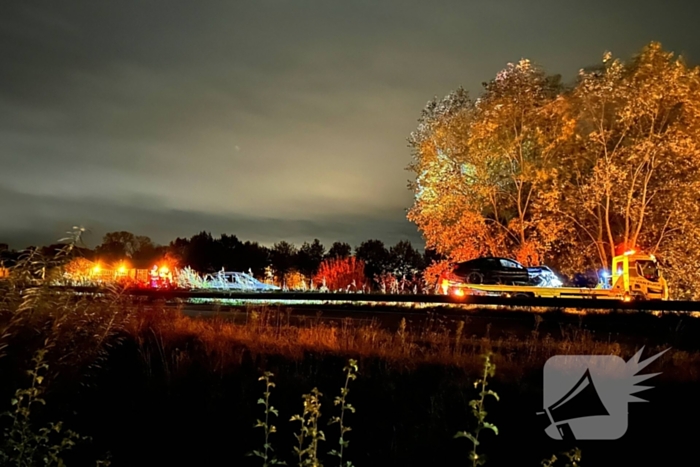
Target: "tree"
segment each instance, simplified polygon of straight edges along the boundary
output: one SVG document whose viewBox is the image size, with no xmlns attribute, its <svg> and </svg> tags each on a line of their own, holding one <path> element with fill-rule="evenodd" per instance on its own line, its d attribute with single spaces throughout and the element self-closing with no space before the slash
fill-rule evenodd
<svg viewBox="0 0 700 467">
<path fill-rule="evenodd" d="M 492 231 L 492 237 L 498 239 L 498 243 L 524 264 L 534 265 L 550 253 L 552 244 L 564 227 L 552 211 L 551 204 L 559 199 L 554 180 L 559 168 L 558 162 L 566 146 L 567 136 L 573 132 L 574 120 L 562 118 L 558 97 L 563 88 L 558 75 L 548 77 L 544 71 L 527 60 L 522 60 L 517 64 L 511 64 L 486 86 L 485 92 L 475 105 L 474 117 L 469 128 L 468 148 L 462 161 L 462 168 L 469 188 L 466 192 L 477 206 Z"/>
<path fill-rule="evenodd" d="M 314 277 L 314 283 L 321 285 L 325 283 L 326 287 L 331 291 L 342 290 L 346 290 L 354 286 L 357 289 L 361 289 L 367 281 L 364 273 L 365 265 L 363 261 L 359 260 L 355 257 L 335 257 L 324 260 L 321 264 L 317 273 Z"/>
<path fill-rule="evenodd" d="M 210 232 L 203 231 L 190 238 L 186 250 L 185 263 L 196 271 L 203 273 L 211 273 L 221 270 L 223 263 L 220 253 L 220 243 L 213 238 Z"/>
<path fill-rule="evenodd" d="M 700 261 L 700 157 L 700 68 L 689 68 L 681 58 L 663 50 L 659 43 L 651 43 L 628 64 L 606 53 L 601 66 L 581 71 L 577 82 L 568 89 L 525 60 L 504 70 L 486 86 L 483 96 L 473 103 L 461 88 L 442 99 L 429 102 L 409 140 L 414 160 L 408 168 L 416 174 L 416 181 L 409 185 L 417 198 L 407 217 L 419 226 L 428 248 L 454 262 L 487 254 L 512 256 L 527 264 L 549 261 L 566 275 L 609 267 L 613 257 L 630 248 L 656 254 L 664 263 L 675 296 L 700 296 L 692 285 L 700 279 L 700 271 L 692 265 Z M 430 275 L 445 265 L 434 262 L 428 267 Z"/>
<path fill-rule="evenodd" d="M 305 276 L 309 278 L 315 275 L 325 255 L 325 249 L 318 239 L 314 239 L 313 243 L 304 242 L 302 246 L 297 253 L 296 258 L 296 264 L 300 272 Z"/>
<path fill-rule="evenodd" d="M 189 239 L 177 237 L 174 241 L 171 241 L 167 248 L 167 252 L 169 256 L 176 259 L 178 263 L 182 264 L 186 264 L 187 254 L 190 243 Z"/>
<path fill-rule="evenodd" d="M 500 255 L 510 252 L 523 263 L 536 263 L 548 253 L 559 226 L 549 207 L 557 158 L 565 140 L 561 136 L 571 124 L 560 119 L 554 104 L 561 86 L 557 76 L 551 77 L 525 59 L 517 64 L 511 64 L 485 87 L 485 92 L 478 101 L 472 102 L 461 88 L 439 102 L 431 101 L 424 111 L 418 130 L 408 139 L 414 154 L 414 161 L 408 168 L 416 173 L 416 182 L 410 185 L 416 195 L 416 201 L 409 214 L 409 219 L 417 223 L 424 235 L 427 247 L 463 260 L 487 254 Z"/>
<path fill-rule="evenodd" d="M 573 169 L 563 185 L 570 203 L 561 209 L 576 227 L 581 244 L 596 252 L 599 264 L 607 268 L 612 257 L 628 249 L 641 249 L 664 256 L 674 256 L 670 248 L 684 250 L 683 245 L 692 244 L 698 236 L 698 199 L 696 194 L 700 183 L 700 97 L 699 68 L 689 69 L 681 58 L 664 51 L 659 43 L 651 43 L 627 65 L 607 52 L 599 69 L 580 73 L 578 83 L 570 95 L 570 115 L 577 120 L 576 148 L 564 162 Z M 700 259 L 697 253 L 684 257 L 683 263 Z M 677 279 L 688 274 L 679 270 L 670 274 Z M 681 265 L 672 260 L 669 264 L 672 269 Z"/>
<path fill-rule="evenodd" d="M 63 267 L 63 272 L 68 275 L 69 278 L 76 281 L 80 281 L 89 280 L 92 271 L 95 266 L 95 263 L 83 257 L 77 257 L 66 263 Z"/>
<path fill-rule="evenodd" d="M 270 252 L 271 264 L 280 282 L 284 281 L 286 275 L 294 269 L 297 252 L 297 248 L 293 245 L 285 241 L 282 241 L 274 244 Z"/>
<path fill-rule="evenodd" d="M 137 236 L 136 241 L 138 246 L 135 252 L 133 253 L 132 258 L 133 266 L 141 268 L 148 268 L 159 259 L 165 256 L 167 249 L 167 247 L 154 244 L 149 237 L 143 236 Z"/>
<path fill-rule="evenodd" d="M 372 279 L 380 275 L 389 267 L 389 253 L 382 241 L 378 240 L 368 240 L 361 243 L 356 249 L 355 255 L 358 260 L 362 260 L 365 265 L 365 277 Z"/>
<path fill-rule="evenodd" d="M 436 252 L 434 249 L 425 248 L 423 256 L 422 261 L 424 267 L 428 266 L 434 262 L 440 261 L 445 259 L 445 257 Z"/>
<path fill-rule="evenodd" d="M 424 267 L 422 255 L 417 251 L 409 241 L 405 240 L 399 242 L 389 249 L 389 269 L 396 277 L 405 277 L 410 280 Z"/>
<path fill-rule="evenodd" d="M 149 237 L 145 236 L 138 236 L 130 232 L 124 231 L 110 232 L 104 235 L 102 243 L 95 248 L 95 253 L 98 258 L 109 263 L 114 263 L 127 259 L 132 261 L 136 267 L 146 267 L 157 258 L 165 253 L 165 248 L 155 245 Z"/>
<path fill-rule="evenodd" d="M 271 261 L 270 257 L 271 253 L 269 249 L 254 242 L 247 241 L 240 247 L 240 259 L 242 266 L 243 272 L 252 271 L 254 276 L 259 279 L 264 277 L 266 268 L 271 265 Z"/>
<path fill-rule="evenodd" d="M 221 256 L 222 267 L 227 270 L 232 271 L 237 271 L 241 272 L 245 271 L 245 267 L 241 253 L 243 243 L 234 235 L 221 234 L 220 238 L 217 240 L 219 253 Z"/>
<path fill-rule="evenodd" d="M 416 224 L 423 234 L 427 248 L 435 249 L 438 253 L 464 259 L 469 259 L 493 250 L 496 244 L 488 235 L 484 218 L 478 211 L 478 206 L 472 204 L 470 197 L 464 195 L 465 188 L 459 161 L 467 151 L 468 128 L 474 113 L 474 103 L 463 88 L 459 88 L 441 100 L 433 99 L 424 108 L 416 131 L 412 132 L 408 140 L 413 154 L 413 162 L 406 168 L 414 172 L 416 179 L 408 184 L 415 194 L 414 206 L 408 212 L 408 219 Z"/>
<path fill-rule="evenodd" d="M 157 249 L 159 253 L 154 257 L 152 261 L 144 262 L 145 267 L 149 268 L 155 265 L 165 265 L 172 269 L 183 268 L 189 265 L 184 263 L 183 259 L 179 256 L 174 255 L 172 251 L 169 247 L 163 246 L 159 246 Z"/>
<path fill-rule="evenodd" d="M 122 260 L 126 258 L 131 258 L 135 252 L 139 249 L 139 241 L 134 233 L 124 231 L 106 233 L 103 238 L 102 243 L 96 247 L 96 254 L 104 260 L 112 262 Z"/>
<path fill-rule="evenodd" d="M 347 258 L 352 256 L 352 248 L 350 244 L 343 242 L 334 242 L 326 255 L 326 259 L 337 258 Z"/>
</svg>

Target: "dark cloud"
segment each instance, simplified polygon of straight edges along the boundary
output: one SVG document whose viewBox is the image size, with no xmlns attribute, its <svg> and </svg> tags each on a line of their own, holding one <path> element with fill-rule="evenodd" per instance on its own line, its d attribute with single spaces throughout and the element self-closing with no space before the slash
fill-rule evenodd
<svg viewBox="0 0 700 467">
<path fill-rule="evenodd" d="M 314 218 L 282 219 L 264 216 L 220 215 L 193 211 L 168 209 L 161 200 L 145 198 L 141 203 L 119 203 L 108 200 L 31 195 L 19 193 L 0 187 L 0 213 L 5 217 L 14 219 L 13 225 L 0 227 L 0 239 L 16 248 L 23 248 L 27 246 L 53 243 L 63 237 L 74 226 L 83 226 L 89 229 L 83 240 L 91 247 L 97 246 L 106 232 L 121 230 L 127 225 L 133 233 L 150 236 L 156 243 L 167 244 L 177 236 L 189 237 L 205 230 L 216 236 L 225 233 L 237 235 L 242 241 L 251 240 L 269 246 L 282 239 L 300 246 L 304 242 L 317 238 L 328 248 L 335 241 L 345 241 L 355 246 L 370 238 L 380 238 L 390 246 L 401 240 L 407 240 L 420 245 L 420 235 L 414 225 L 405 220 L 400 211 L 379 209 L 362 215 L 342 216 L 327 215 Z"/>
<path fill-rule="evenodd" d="M 410 157 L 405 141 L 427 101 L 462 85 L 477 95 L 481 84 L 510 62 L 526 57 L 570 79 L 579 68 L 597 63 L 607 49 L 626 59 L 652 39 L 697 61 L 700 50 L 694 27 L 700 7 L 686 0 L 653 1 L 432 1 L 203 1 L 149 0 L 110 2 L 1 2 L 0 16 L 0 185 L 12 193 L 13 205 L 0 199 L 0 238 L 48 238 L 75 222 L 76 213 L 96 225 L 135 231 L 165 240 L 212 227 L 250 234 L 251 239 L 282 239 L 291 231 L 300 237 L 330 235 L 358 239 L 410 235 L 414 230 L 404 217 L 413 197 L 406 187 Z"/>
</svg>

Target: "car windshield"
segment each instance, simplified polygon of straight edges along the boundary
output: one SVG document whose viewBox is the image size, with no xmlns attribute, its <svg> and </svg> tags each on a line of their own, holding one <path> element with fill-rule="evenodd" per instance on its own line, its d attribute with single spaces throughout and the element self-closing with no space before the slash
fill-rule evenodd
<svg viewBox="0 0 700 467">
<path fill-rule="evenodd" d="M 517 263 L 516 262 L 504 259 L 501 259 L 500 262 L 503 267 L 510 268 L 521 269 L 522 267 Z"/>
<path fill-rule="evenodd" d="M 637 261 L 637 269 L 640 275 L 650 280 L 654 280 L 659 278 L 659 273 L 658 268 L 656 262 L 648 260 L 642 261 Z"/>
</svg>

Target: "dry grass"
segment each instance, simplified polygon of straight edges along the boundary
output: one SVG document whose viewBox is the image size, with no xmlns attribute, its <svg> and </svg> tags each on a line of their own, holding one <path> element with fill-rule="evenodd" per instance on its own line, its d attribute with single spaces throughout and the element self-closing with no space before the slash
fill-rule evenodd
<svg viewBox="0 0 700 467">
<path fill-rule="evenodd" d="M 87 366 L 98 366 L 121 339 L 134 342 L 146 362 L 158 361 L 170 374 L 197 362 L 217 372 L 239 365 L 245 355 L 279 355 L 292 360 L 302 360 L 310 353 L 317 355 L 333 355 L 356 359 L 371 358 L 408 371 L 424 364 L 436 364 L 478 371 L 483 353 L 492 352 L 502 380 L 516 380 L 531 371 L 541 369 L 549 357 L 562 354 L 617 355 L 627 360 L 639 349 L 608 340 L 601 340 L 588 330 L 575 326 L 561 329 L 561 338 L 538 332 L 538 324 L 542 319 L 539 310 L 532 310 L 536 324 L 528 335 L 502 337 L 475 336 L 468 320 L 450 322 L 426 313 L 426 320 L 418 325 L 403 322 L 397 331 L 387 329 L 374 322 L 362 322 L 349 319 L 333 321 L 294 316 L 289 309 L 260 306 L 249 306 L 246 323 L 236 324 L 220 316 L 206 319 L 186 317 L 180 310 L 167 307 L 163 304 L 146 304 L 118 292 L 95 298 L 65 294 L 39 288 L 32 293 L 7 291 L 0 300 L 0 348 L 15 342 L 13 356 L 29 361 L 32 351 L 51 341 L 53 358 L 51 369 L 77 374 Z M 699 380 L 700 353 L 674 350 L 661 357 L 664 378 Z M 645 356 L 660 351 L 667 347 L 646 348 Z"/>
<path fill-rule="evenodd" d="M 0 333 L 4 332 L 8 356 L 0 359 L 0 374 L 14 377 L 3 379 L 3 393 L 18 387 L 26 365 L 17 356 L 29 359 L 35 349 L 50 340 L 51 370 L 64 376 L 63 396 L 78 384 L 75 378 L 66 378 L 66 372 L 81 378 L 92 368 L 106 364 L 115 371 L 114 381 L 145 371 L 144 385 L 133 383 L 147 401 L 151 388 L 160 388 L 159 396 L 166 400 L 182 386 L 198 387 L 197 394 L 207 394 L 208 399 L 191 399 L 187 411 L 177 397 L 173 409 L 199 413 L 209 400 L 225 405 L 216 395 L 217 380 L 233 380 L 228 389 L 232 394 L 247 394 L 229 410 L 238 417 L 237 440 L 253 427 L 252 421 L 246 426 L 246 406 L 256 400 L 243 390 L 246 379 L 257 379 L 256 369 L 275 359 L 286 372 L 286 388 L 296 390 L 319 369 L 331 367 L 337 357 L 357 359 L 361 368 L 367 368 L 366 384 L 373 392 L 359 393 L 358 405 L 372 414 L 372 400 L 377 392 L 388 401 L 400 396 L 397 406 L 415 408 L 415 402 L 431 417 L 416 429 L 415 419 L 397 413 L 397 426 L 409 426 L 427 437 L 439 427 L 450 426 L 449 416 L 471 385 L 469 374 L 477 376 L 482 368 L 482 354 L 491 352 L 498 371 L 493 381 L 518 388 L 542 368 L 549 356 L 566 354 L 612 354 L 627 359 L 637 351 L 637 347 L 595 338 L 594 334 L 580 327 L 563 327 L 557 338 L 540 331 L 541 315 L 533 313 L 535 324 L 531 331 L 520 336 L 494 337 L 487 331 L 476 337 L 469 321 L 447 321 L 435 315 L 427 315 L 425 322 L 418 325 L 402 321 L 397 330 L 386 329 L 375 322 L 367 323 L 347 319 L 331 322 L 317 318 L 307 318 L 301 322 L 284 309 L 249 307 L 247 322 L 236 324 L 220 316 L 212 318 L 192 318 L 162 304 L 147 304 L 117 293 L 93 299 L 38 290 L 34 297 L 9 291 L 0 300 Z M 662 379 L 670 381 L 696 381 L 700 379 L 700 352 L 674 351 L 663 354 L 656 365 L 662 366 L 664 372 L 655 379 L 654 386 Z M 407 434 L 395 439 L 383 424 L 376 437 L 377 447 L 367 438 L 362 446 L 376 454 L 386 451 L 386 442 L 394 442 L 404 450 L 419 443 Z M 94 410 L 103 411 L 112 386 L 108 383 L 95 388 Z M 128 445 L 111 444 L 114 437 L 104 436 L 105 449 L 116 449 L 136 459 L 140 454 L 130 452 Z M 135 423 L 151 423 L 136 410 L 124 418 L 127 432 Z M 455 385 L 432 388 L 426 375 L 437 375 Z M 413 452 L 432 449 L 437 438 L 428 440 Z M 359 427 L 370 430 L 376 422 L 368 417 Z M 396 391 L 393 381 L 409 381 L 402 391 Z M 429 405 L 421 406 L 427 387 L 431 392 Z M 440 366 L 437 371 L 422 372 L 424 364 Z M 646 348 L 644 358 L 665 348 Z M 278 403 L 288 411 L 288 397 Z M 414 398 L 413 390 L 424 386 Z M 510 391 L 515 399 L 521 393 Z"/>
<path fill-rule="evenodd" d="M 165 305 L 142 303 L 115 290 L 103 296 L 93 297 L 57 293 L 46 286 L 45 272 L 53 263 L 30 257 L 0 284 L 0 357 L 5 345 L 6 358 L 0 358 L 1 396 L 7 402 L 26 377 L 26 367 L 37 349 L 48 349 L 48 367 L 61 382 L 54 387 L 56 400 L 82 401 L 82 394 L 93 394 L 84 407 L 90 427 L 104 420 L 104 444 L 140 459 L 142 452 L 128 453 L 134 439 L 120 435 L 152 422 L 148 408 L 152 400 L 172 401 L 172 409 L 183 415 L 205 412 L 210 401 L 217 403 L 209 415 L 228 407 L 237 434 L 221 443 L 229 460 L 231 455 L 230 439 L 245 440 L 253 425 L 247 421 L 248 405 L 254 404 L 245 381 L 257 379 L 259 368 L 274 360 L 286 381 L 287 391 L 296 390 L 334 365 L 334 360 L 353 358 L 367 370 L 364 389 L 358 386 L 358 403 L 372 416 L 384 405 L 396 404 L 401 410 L 386 410 L 384 418 L 358 420 L 358 434 L 368 431 L 367 447 L 376 456 L 386 452 L 390 442 L 393 457 L 400 451 L 418 446 L 411 455 L 443 446 L 438 428 L 451 426 L 450 415 L 459 410 L 461 400 L 472 383 L 465 373 L 480 374 L 483 353 L 491 352 L 498 371 L 496 379 L 520 390 L 527 376 L 536 375 L 550 356 L 566 354 L 613 354 L 628 360 L 638 349 L 631 344 L 599 339 L 581 326 L 563 327 L 556 338 L 539 330 L 544 316 L 533 309 L 534 327 L 518 336 L 495 337 L 471 327 L 470 321 L 448 321 L 427 313 L 425 322 L 418 325 L 403 320 L 397 330 L 384 328 L 375 322 L 338 321 L 293 317 L 287 310 L 263 307 L 249 307 L 246 323 L 234 323 L 220 316 L 211 319 L 191 318 Z M 656 363 L 664 368 L 658 379 L 697 382 L 700 369 L 700 351 L 674 351 L 665 353 Z M 106 378 L 72 399 L 73 391 L 87 382 L 85 375 L 107 364 Z M 189 424 L 199 431 L 205 428 L 188 421 L 172 430 L 168 419 L 147 435 L 163 430 L 173 436 Z M 135 394 L 146 401 L 142 406 L 129 400 L 111 413 L 112 404 L 124 394 Z M 281 392 L 280 405 L 289 408 L 292 397 Z M 74 418 L 58 406 L 56 419 Z M 663 350 L 665 346 L 645 349 L 645 356 Z M 510 450 L 520 440 L 504 437 Z M 434 388 L 431 379 L 437 376 L 443 382 Z M 172 397 L 179 389 L 187 398 Z M 397 390 L 396 381 L 403 382 L 405 390 Z M 223 398 L 218 395 L 219 388 L 227 388 Z M 181 451 L 170 457 L 182 461 Z M 407 435 L 409 429 L 421 436 Z M 205 399 L 190 396 L 197 393 Z M 415 412 L 426 416 L 415 418 Z"/>
<path fill-rule="evenodd" d="M 548 358 L 555 355 L 617 355 L 627 360 L 639 349 L 606 340 L 597 340 L 592 332 L 577 327 L 561 328 L 562 338 L 540 334 L 536 324 L 529 336 L 518 337 L 514 336 L 494 338 L 487 336 L 469 336 L 469 323 L 465 321 L 450 324 L 439 318 L 429 318 L 421 327 L 410 329 L 403 320 L 396 333 L 373 323 L 365 324 L 348 319 L 331 322 L 308 318 L 300 323 L 292 323 L 289 311 L 264 308 L 250 309 L 246 323 L 236 324 L 221 317 L 205 318 L 190 318 L 177 310 L 151 305 L 140 310 L 129 323 L 128 332 L 149 357 L 155 352 L 161 354 L 173 372 L 195 355 L 185 349 L 199 349 L 205 353 L 208 364 L 218 372 L 239 364 L 246 352 L 255 355 L 280 355 L 292 360 L 303 360 L 308 354 L 321 355 L 328 354 L 360 359 L 380 359 L 395 367 L 410 370 L 421 364 L 435 364 L 477 370 L 481 367 L 481 356 L 486 352 L 493 352 L 495 362 L 501 370 L 499 376 L 507 380 L 518 379 L 528 372 L 542 368 Z M 661 357 L 665 377 L 698 380 L 700 365 L 700 352 L 673 351 Z M 653 347 L 645 349 L 645 356 L 660 351 L 666 347 Z"/>
</svg>

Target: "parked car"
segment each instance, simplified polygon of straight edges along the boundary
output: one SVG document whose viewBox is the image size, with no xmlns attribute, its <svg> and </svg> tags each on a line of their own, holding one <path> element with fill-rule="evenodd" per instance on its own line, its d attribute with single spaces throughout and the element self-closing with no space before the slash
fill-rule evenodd
<svg viewBox="0 0 700 467">
<path fill-rule="evenodd" d="M 447 279 L 454 282 L 461 282 L 469 284 L 494 284 L 517 285 L 530 285 L 530 274 L 526 268 L 516 261 L 511 259 L 496 257 L 484 257 L 456 264 L 451 273 L 447 274 L 443 279 Z"/>
</svg>

